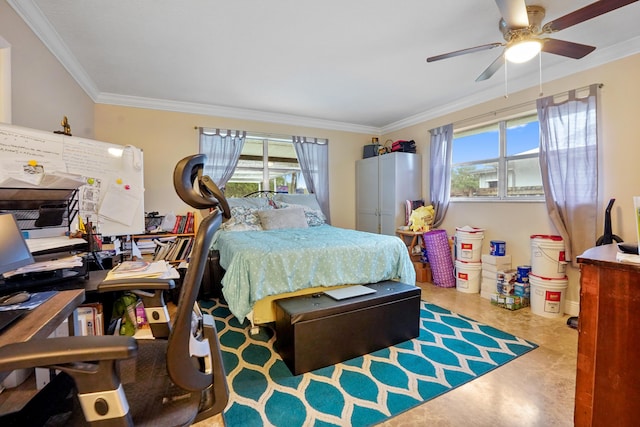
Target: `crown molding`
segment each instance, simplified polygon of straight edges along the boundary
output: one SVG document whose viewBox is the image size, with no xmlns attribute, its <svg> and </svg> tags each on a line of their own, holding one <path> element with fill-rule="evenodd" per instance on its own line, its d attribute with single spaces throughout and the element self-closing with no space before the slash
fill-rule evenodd
<svg viewBox="0 0 640 427">
<path fill-rule="evenodd" d="M 96 103 L 124 106 L 203 115 L 256 121 L 324 129 L 378 135 L 380 130 L 378 127 L 368 126 L 285 114 L 213 105 L 207 104 L 175 101 L 106 93 L 101 93 L 97 98 Z"/>
</svg>

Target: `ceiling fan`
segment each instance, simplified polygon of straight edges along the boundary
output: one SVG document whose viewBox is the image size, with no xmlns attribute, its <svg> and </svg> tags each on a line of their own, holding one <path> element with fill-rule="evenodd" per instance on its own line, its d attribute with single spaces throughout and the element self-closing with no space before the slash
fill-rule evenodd
<svg viewBox="0 0 640 427">
<path fill-rule="evenodd" d="M 475 81 L 488 80 L 503 65 L 503 58 L 511 62 L 525 62 L 536 56 L 540 51 L 577 59 L 584 57 L 593 51 L 596 47 L 557 39 L 541 37 L 546 34 L 551 34 L 596 17 L 632 3 L 639 0 L 601 0 L 574 11 L 568 14 L 542 25 L 546 10 L 541 6 L 527 6 L 524 0 L 495 0 L 502 17 L 498 24 L 506 43 L 497 42 L 459 50 L 427 58 L 427 62 L 432 62 L 457 56 L 491 49 L 501 46 L 505 47 L 503 52 Z"/>
</svg>

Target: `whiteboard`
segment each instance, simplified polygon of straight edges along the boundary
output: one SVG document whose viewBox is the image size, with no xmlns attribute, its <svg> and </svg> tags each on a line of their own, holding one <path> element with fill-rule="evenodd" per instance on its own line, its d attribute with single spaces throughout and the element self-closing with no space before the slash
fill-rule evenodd
<svg viewBox="0 0 640 427">
<path fill-rule="evenodd" d="M 125 146 L 0 123 L 0 187 L 13 187 L 17 186 L 27 188 L 45 188 L 49 185 L 57 185 L 49 178 L 54 177 L 63 181 L 66 175 L 79 186 L 79 214 L 84 221 L 90 220 L 102 236 L 138 234 L 144 233 L 144 199 L 143 154 L 141 150 L 133 146 Z M 38 165 L 42 168 L 44 179 L 29 181 L 13 179 L 21 172 L 24 164 Z"/>
</svg>

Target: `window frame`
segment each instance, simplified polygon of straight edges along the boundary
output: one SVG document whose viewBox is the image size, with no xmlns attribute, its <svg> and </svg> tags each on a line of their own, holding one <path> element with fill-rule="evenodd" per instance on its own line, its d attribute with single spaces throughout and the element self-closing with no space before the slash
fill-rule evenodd
<svg viewBox="0 0 640 427">
<path fill-rule="evenodd" d="M 262 173 L 262 179 L 258 184 L 258 191 L 280 191 L 270 189 L 272 179 L 275 179 L 270 172 L 278 169 L 269 166 L 269 163 L 277 159 L 285 163 L 284 159 L 271 155 L 269 157 L 269 143 L 273 142 L 290 144 L 295 154 L 295 149 L 293 146 L 293 141 L 291 137 L 286 135 L 278 135 L 269 133 L 255 132 L 247 133 L 245 140 L 245 145 L 248 140 L 258 141 L 262 141 L 262 150 L 261 157 L 262 166 L 259 168 L 241 168 L 240 163 L 245 156 L 245 160 L 252 160 L 246 158 L 247 155 L 240 155 L 239 163 L 234 172 L 234 176 L 238 169 L 253 170 L 257 172 L 259 169 Z M 303 180 L 302 171 L 296 154 L 295 163 L 299 166 L 296 168 L 292 168 L 292 171 L 296 171 Z M 308 194 L 308 189 L 305 182 L 304 187 L 304 194 Z M 226 187 L 233 183 L 233 176 L 227 183 Z"/>
<path fill-rule="evenodd" d="M 463 127 L 456 130 L 454 127 L 453 139 L 462 134 L 472 132 L 476 129 L 489 128 L 497 125 L 499 134 L 498 139 L 499 146 L 498 157 L 455 163 L 454 164 L 452 159 L 451 169 L 462 166 L 471 166 L 494 163 L 497 164 L 498 194 L 495 196 L 477 196 L 473 197 L 453 196 L 450 195 L 449 199 L 450 203 L 465 202 L 507 202 L 512 203 L 525 202 L 529 203 L 534 202 L 544 202 L 545 198 L 544 194 L 537 196 L 508 196 L 508 175 L 507 166 L 510 161 L 520 160 L 532 158 L 538 158 L 539 165 L 539 153 L 518 154 L 509 156 L 506 155 L 507 149 L 507 124 L 511 121 L 531 118 L 531 122 L 539 122 L 536 111 L 527 111 L 516 115 L 488 122 L 480 123 Z M 453 140 L 452 141 L 452 151 L 453 149 Z"/>
</svg>

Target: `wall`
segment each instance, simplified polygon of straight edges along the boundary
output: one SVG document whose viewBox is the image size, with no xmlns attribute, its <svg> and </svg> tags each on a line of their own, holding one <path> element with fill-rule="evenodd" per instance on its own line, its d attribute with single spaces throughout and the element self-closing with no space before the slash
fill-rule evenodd
<svg viewBox="0 0 640 427">
<path fill-rule="evenodd" d="M 11 79 L 11 124 L 45 130 L 61 130 L 60 122 L 65 115 L 67 116 L 74 136 L 94 138 L 94 104 L 92 100 L 17 14 L 5 1 L 0 1 L 0 36 L 10 45 Z"/>
<path fill-rule="evenodd" d="M 119 144 L 132 144 L 144 150 L 145 176 L 145 211 L 172 212 L 177 214 L 185 212 L 188 208 L 177 196 L 173 190 L 172 174 L 176 163 L 180 159 L 198 152 L 198 131 L 195 127 L 204 127 L 245 130 L 251 132 L 260 132 L 289 135 L 297 135 L 324 138 L 329 139 L 330 187 L 330 203 L 332 224 L 339 227 L 355 228 L 355 160 L 362 156 L 362 146 L 371 139 L 369 135 L 320 129 L 298 127 L 269 123 L 136 108 L 97 104 L 95 107 L 96 139 Z"/>
<path fill-rule="evenodd" d="M 636 55 L 542 85 L 546 96 L 595 83 L 604 84 L 600 94 L 600 160 L 599 171 L 600 191 L 598 203 L 601 208 L 595 235 L 602 236 L 604 211 L 611 197 L 616 199 L 612 213 L 612 231 L 626 241 L 637 241 L 632 197 L 640 194 L 640 169 L 637 164 L 640 154 L 636 126 L 640 111 L 640 80 L 636 77 L 640 71 L 640 55 Z M 544 203 L 514 203 L 458 202 L 451 204 L 441 228 L 446 229 L 449 235 L 453 235 L 457 226 L 469 225 L 486 228 L 482 253 L 489 253 L 489 240 L 496 239 L 507 241 L 507 253 L 512 254 L 514 265 L 530 264 L 530 234 L 555 234 L 556 230 L 548 219 Z M 414 139 L 423 155 L 423 171 L 429 171 L 429 129 L 450 123 L 465 121 L 465 126 L 469 124 L 468 119 L 493 111 L 499 111 L 510 106 L 518 106 L 529 101 L 533 102 L 539 95 L 536 87 L 463 110 L 381 136 L 381 140 Z M 568 268 L 569 283 L 567 312 L 577 315 L 579 306 L 579 269 Z M 429 199 L 429 175 L 425 172 L 424 198 Z"/>
</svg>

